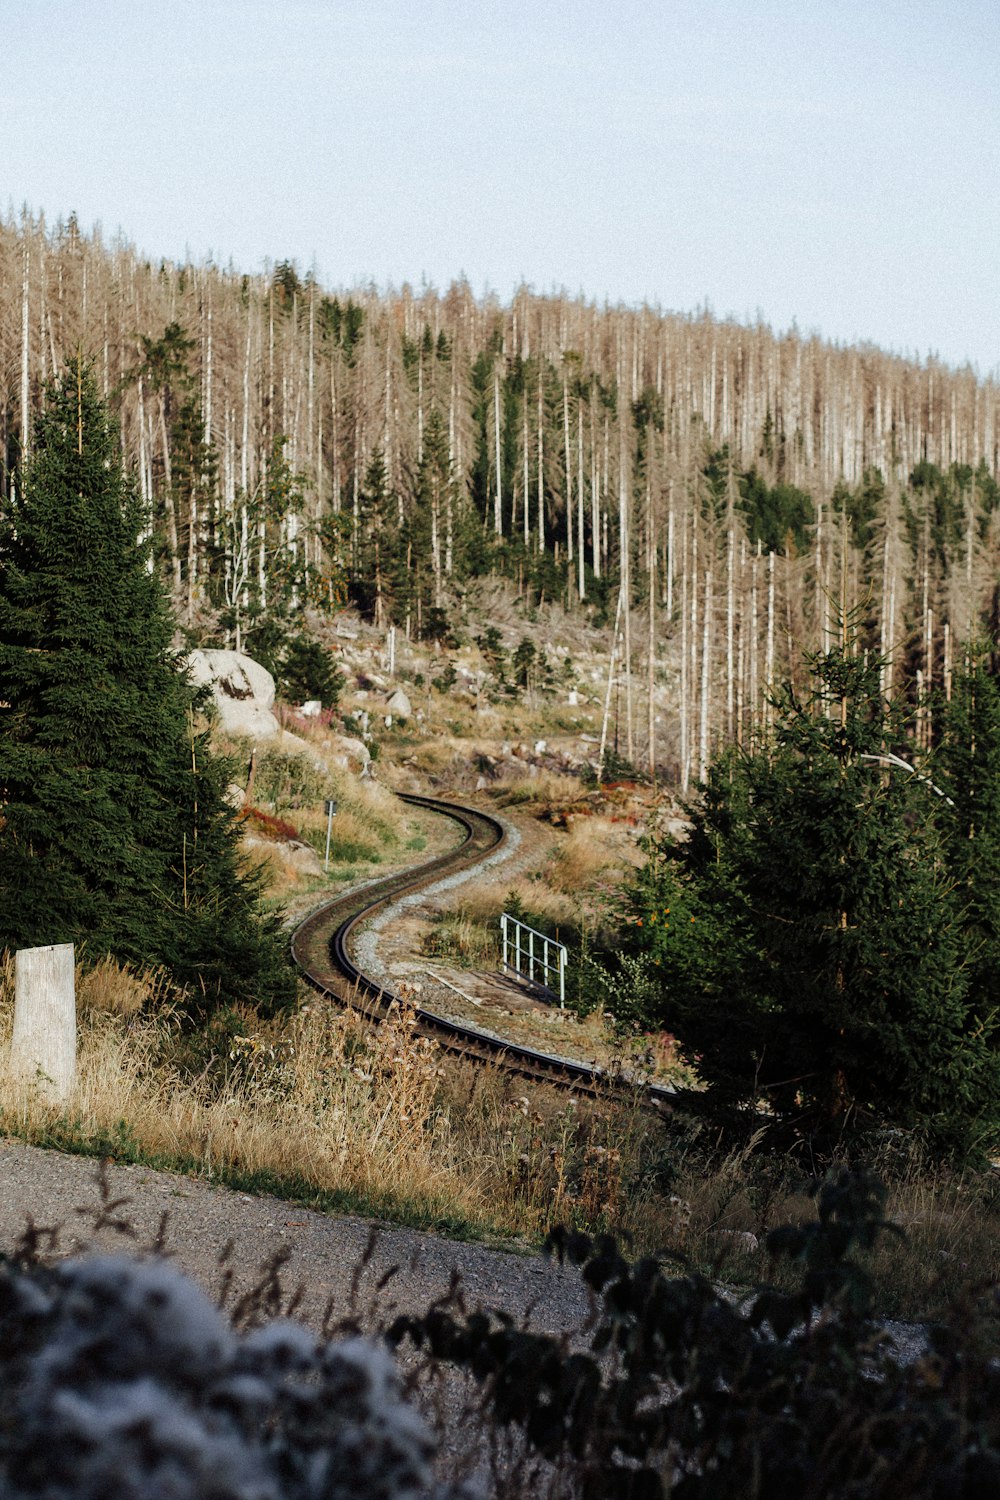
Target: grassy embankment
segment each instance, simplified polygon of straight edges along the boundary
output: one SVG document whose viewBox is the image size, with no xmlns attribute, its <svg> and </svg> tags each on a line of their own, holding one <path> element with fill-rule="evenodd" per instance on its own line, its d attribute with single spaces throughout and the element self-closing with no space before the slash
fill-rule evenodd
<svg viewBox="0 0 1000 1500">
<path fill-rule="evenodd" d="M 633 1248 L 666 1248 L 683 1262 L 738 1284 L 775 1274 L 758 1245 L 769 1226 L 814 1215 L 795 1164 L 718 1152 L 706 1134 L 614 1103 L 593 1107 L 484 1071 L 456 1071 L 414 1033 L 405 1016 L 376 1030 L 305 995 L 297 1015 L 270 1023 L 248 1010 L 218 1018 L 209 1032 L 189 1032 L 162 976 L 130 973 L 106 962 L 79 972 L 79 1072 L 75 1098 L 60 1113 L 0 1072 L 0 1125 L 23 1140 L 190 1173 L 252 1191 L 268 1191 L 330 1211 L 359 1212 L 463 1236 L 534 1243 L 556 1221 L 633 1236 Z M 259 755 L 254 802 L 322 853 L 324 795 L 339 797 L 330 874 L 301 868 L 291 844 L 264 823 L 252 822 L 252 857 L 262 868 L 274 899 L 299 912 L 329 892 L 413 860 L 452 836 L 405 810 L 385 788 L 334 767 L 329 735 L 318 726 L 304 745 L 290 740 Z M 965 1178 L 914 1164 L 885 1163 L 892 1180 L 891 1217 L 907 1230 L 906 1242 L 886 1241 L 871 1265 L 885 1312 L 921 1317 L 971 1281 L 998 1280 L 997 1192 L 991 1179 Z M 448 962 L 490 966 L 496 910 L 514 897 L 529 917 L 575 933 L 594 932 L 633 845 L 624 809 L 604 804 L 602 816 L 579 816 L 532 869 L 478 892 L 472 885 L 430 934 L 429 946 Z M 402 727 L 383 744 L 398 779 L 407 771 L 451 789 L 458 769 L 497 748 L 490 728 L 469 703 L 448 703 L 455 736 Z M 506 764 L 490 775 L 489 791 L 499 804 L 547 813 L 585 799 L 579 783 Z M 7 958 L 0 975 L 0 1059 L 6 1059 L 13 1005 L 12 963 Z M 579 1028 L 592 1056 L 601 1023 Z M 545 727 L 529 705 L 518 728 Z"/>
<path fill-rule="evenodd" d="M 6 1131 L 30 1142 L 187 1172 L 247 1190 L 269 1191 L 326 1209 L 360 1212 L 463 1236 L 534 1241 L 555 1221 L 632 1234 L 636 1248 L 660 1247 L 724 1279 L 743 1283 L 771 1273 L 754 1241 L 776 1223 L 812 1217 L 812 1208 L 789 1162 L 754 1162 L 747 1152 L 718 1157 L 700 1140 L 619 1105 L 594 1108 L 522 1091 L 521 1083 L 479 1073 L 462 1077 L 445 1070 L 433 1046 L 413 1035 L 405 1016 L 373 1032 L 354 1018 L 308 1002 L 288 1022 L 265 1025 L 246 1012 L 206 1038 L 186 1036 L 156 975 L 133 975 L 107 962 L 80 976 L 79 1084 L 68 1111 L 47 1108 L 37 1093 L 0 1076 L 1 1120 Z M 996 1190 L 988 1181 L 914 1169 L 895 1173 L 889 1215 L 909 1231 L 904 1242 L 887 1241 L 871 1264 L 886 1312 L 924 1314 L 969 1281 L 1000 1277 Z M 6 1058 L 12 1014 L 12 963 L 6 960 L 0 981 L 0 1055 Z"/>
<path fill-rule="evenodd" d="M 248 1190 L 269 1191 L 329 1210 L 355 1211 L 466 1236 L 532 1242 L 555 1221 L 631 1234 L 637 1249 L 657 1247 L 727 1280 L 746 1283 L 772 1274 L 758 1245 L 769 1226 L 813 1215 L 793 1163 L 715 1152 L 706 1136 L 610 1101 L 595 1107 L 498 1075 L 447 1066 L 432 1045 L 414 1035 L 405 1015 L 377 1030 L 304 996 L 297 1015 L 268 1023 L 251 1011 L 229 1012 L 205 1032 L 190 1032 L 164 979 L 102 962 L 80 973 L 79 1083 L 69 1109 L 56 1112 L 38 1094 L 0 1075 L 0 1120 L 7 1131 L 26 1140 L 193 1173 Z M 895 1165 L 889 1215 L 908 1229 L 903 1244 L 888 1240 L 871 1265 L 885 1310 L 917 1316 L 944 1302 L 960 1284 L 999 1276 L 996 1190 L 991 1180 Z M 280 840 L 255 852 L 296 906 L 309 905 L 333 886 L 421 856 L 417 846 L 432 839 L 383 788 L 344 775 L 332 778 L 341 800 L 334 880 L 289 866 Z M 524 908 L 539 920 L 580 924 L 581 903 L 603 901 L 615 876 L 598 838 L 599 818 L 561 836 L 538 881 L 525 872 L 516 881 Z M 296 816 L 297 829 L 315 842 L 325 830 L 301 765 L 288 766 L 288 748 L 258 768 L 261 801 L 270 784 L 272 817 Z M 484 937 L 498 895 L 470 892 L 437 934 L 453 959 L 465 948 L 478 964 L 489 958 Z M 0 980 L 0 1057 L 6 1057 L 13 1006 L 12 963 L 6 960 Z M 498 779 L 497 801 L 541 802 L 553 789 L 533 778 L 528 788 Z M 324 749 L 318 738 L 312 747 L 317 776 Z"/>
</svg>

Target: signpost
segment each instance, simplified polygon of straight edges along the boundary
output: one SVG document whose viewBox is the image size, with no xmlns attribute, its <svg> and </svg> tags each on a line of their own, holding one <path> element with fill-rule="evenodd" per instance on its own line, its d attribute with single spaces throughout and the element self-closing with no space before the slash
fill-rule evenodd
<svg viewBox="0 0 1000 1500">
<path fill-rule="evenodd" d="M 331 842 L 332 820 L 337 810 L 338 805 L 336 799 L 327 799 L 324 804 L 328 819 L 326 839 L 325 860 L 324 868 L 328 872 L 329 867 L 330 847 Z"/>
</svg>

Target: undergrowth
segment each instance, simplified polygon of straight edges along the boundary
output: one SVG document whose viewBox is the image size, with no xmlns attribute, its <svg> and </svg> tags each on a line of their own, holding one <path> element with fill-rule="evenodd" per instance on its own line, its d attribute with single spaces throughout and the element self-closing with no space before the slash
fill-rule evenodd
<svg viewBox="0 0 1000 1500">
<path fill-rule="evenodd" d="M 705 1127 L 676 1116 L 663 1122 L 626 1096 L 580 1101 L 491 1070 L 449 1066 L 434 1044 L 418 1036 L 404 1010 L 378 1029 L 310 998 L 292 1018 L 266 1022 L 250 1011 L 226 1011 L 196 1032 L 171 1005 L 162 975 L 135 973 L 106 962 L 80 975 L 79 1079 L 69 1109 L 57 1110 L 6 1074 L 13 1005 L 13 964 L 8 958 L 0 970 L 0 1124 L 8 1133 L 41 1144 L 184 1171 L 253 1191 L 267 1191 L 326 1209 L 362 1212 L 459 1235 L 537 1241 L 556 1217 L 573 1229 L 627 1233 L 638 1249 L 665 1249 L 710 1275 L 745 1285 L 759 1272 L 765 1238 L 778 1222 L 807 1218 L 810 1209 L 803 1163 L 760 1153 L 754 1140 L 739 1151 L 716 1151 Z M 883 1311 L 918 1317 L 945 1304 L 966 1280 L 987 1282 L 1000 1276 L 1000 1192 L 992 1175 L 962 1176 L 927 1163 L 895 1136 L 873 1146 L 873 1161 L 889 1182 L 889 1214 L 908 1230 L 904 1245 L 873 1249 L 868 1267 Z"/>
<path fill-rule="evenodd" d="M 1000 1310 L 996 1282 L 965 1281 L 934 1322 L 911 1332 L 906 1344 L 878 1319 L 871 1259 L 881 1243 L 898 1252 L 909 1236 L 889 1218 L 886 1187 L 871 1172 L 836 1168 L 812 1184 L 807 1214 L 772 1227 L 753 1286 L 737 1297 L 696 1268 L 664 1253 L 631 1259 L 612 1234 L 592 1236 L 557 1225 L 547 1236 L 545 1251 L 578 1271 L 592 1306 L 585 1322 L 556 1335 L 495 1301 L 476 1304 L 456 1271 L 444 1296 L 400 1313 L 390 1289 L 398 1264 L 369 1283 L 375 1231 L 354 1268 L 345 1314 L 306 1318 L 302 1288 L 288 1288 L 282 1249 L 244 1286 L 221 1249 L 215 1300 L 164 1259 L 169 1221 L 144 1245 L 101 1165 L 97 1205 L 77 1208 L 98 1233 L 125 1240 L 131 1255 L 63 1256 L 58 1228 L 27 1227 L 9 1255 L 0 1257 L 0 1382 L 6 1401 L 0 1429 L 0 1490 L 12 1500 L 93 1500 L 106 1494 L 196 1500 L 306 1500 L 364 1495 L 383 1500 L 760 1500 L 783 1495 L 833 1500 L 982 1500 L 1000 1484 Z"/>
</svg>

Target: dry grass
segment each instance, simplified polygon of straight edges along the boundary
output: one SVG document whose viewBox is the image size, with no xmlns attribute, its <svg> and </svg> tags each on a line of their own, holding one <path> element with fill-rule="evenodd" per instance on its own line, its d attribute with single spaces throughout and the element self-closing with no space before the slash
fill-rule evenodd
<svg viewBox="0 0 1000 1500">
<path fill-rule="evenodd" d="M 434 958 L 446 958 L 463 966 L 479 970 L 497 968 L 501 958 L 499 937 L 494 929 L 470 918 L 460 911 L 454 912 L 448 911 L 436 920 L 424 936 L 420 950 L 423 955 Z"/>
<path fill-rule="evenodd" d="M 579 798 L 583 792 L 583 786 L 577 777 L 541 769 L 533 776 L 515 766 L 506 767 L 503 776 L 491 789 L 491 795 L 500 808 L 524 806 L 531 812 L 551 805 L 559 806 Z"/>
<path fill-rule="evenodd" d="M 198 1053 L 170 1013 L 161 977 L 119 970 L 107 960 L 80 976 L 79 1081 L 69 1110 L 60 1114 L 6 1072 L 13 1008 L 13 963 L 0 963 L 0 1120 L 22 1138 L 107 1150 L 107 1141 L 126 1138 L 134 1156 L 229 1181 L 260 1180 L 301 1194 L 338 1195 L 387 1217 L 456 1225 L 493 1235 L 537 1237 L 553 1222 L 630 1232 L 636 1249 L 660 1248 L 731 1282 L 750 1282 L 775 1274 L 762 1249 L 765 1233 L 782 1222 L 811 1218 L 815 1211 L 792 1165 L 745 1150 L 720 1159 L 635 1108 L 568 1101 L 497 1072 L 447 1068 L 434 1045 L 416 1036 L 405 1013 L 377 1029 L 317 1002 L 308 1002 L 290 1022 L 265 1025 L 250 1012 Z M 884 1310 L 904 1316 L 925 1315 L 967 1283 L 1000 1281 L 1000 1197 L 992 1181 L 894 1163 L 888 1216 L 908 1231 L 904 1240 L 888 1239 L 869 1258 Z"/>
<path fill-rule="evenodd" d="M 170 991 L 170 983 L 165 973 L 154 970 L 141 971 L 118 963 L 110 957 L 106 957 L 89 969 L 82 964 L 76 965 L 76 990 L 78 1009 L 82 1012 L 106 1013 L 125 1018 L 135 1016 L 145 1007 L 152 1007 L 166 1002 Z"/>
<path fill-rule="evenodd" d="M 605 871 L 621 861 L 616 848 L 615 830 L 608 819 L 592 818 L 575 822 L 558 847 L 546 873 L 550 882 L 561 892 L 572 894 L 590 890 Z"/>
<path fill-rule="evenodd" d="M 574 904 L 566 894 L 528 876 L 518 874 L 507 885 L 485 885 L 470 889 L 454 907 L 443 912 L 433 923 L 424 940 L 422 951 L 428 956 L 447 957 L 465 966 L 480 969 L 498 967 L 501 956 L 499 942 L 499 919 L 502 912 L 514 906 L 528 922 L 551 923 L 556 931 L 573 925 L 576 915 Z"/>
<path fill-rule="evenodd" d="M 373 779 L 361 779 L 337 763 L 341 739 L 322 725 L 307 728 L 306 737 L 287 733 L 260 746 L 253 799 L 273 816 L 289 824 L 321 859 L 325 854 L 327 823 L 324 802 L 328 796 L 336 799 L 338 807 L 330 833 L 331 886 L 365 878 L 372 867 L 403 857 L 413 818 L 390 790 Z M 246 853 L 250 864 L 260 872 L 269 900 L 279 904 L 291 903 L 326 882 L 315 866 L 296 858 L 294 849 L 277 837 L 269 841 L 266 827 L 248 821 Z M 241 737 L 217 736 L 218 749 L 243 761 L 249 760 L 250 742 Z"/>
<path fill-rule="evenodd" d="M 163 1006 L 160 978 L 150 976 L 141 1005 L 134 1006 L 135 975 L 124 975 L 116 986 L 131 1008 L 81 1007 L 77 1086 L 68 1112 L 62 1115 L 41 1099 L 36 1088 L 18 1083 L 0 1068 L 0 1108 L 6 1128 L 29 1140 L 57 1140 L 69 1128 L 76 1142 L 107 1141 L 125 1126 L 132 1148 L 150 1161 L 181 1164 L 222 1180 L 263 1174 L 323 1192 L 349 1194 L 388 1216 L 463 1222 L 483 1232 L 538 1235 L 546 1229 L 554 1194 L 523 1166 L 530 1133 L 520 1101 L 510 1102 L 506 1080 L 484 1082 L 478 1075 L 465 1100 L 448 1095 L 437 1046 L 415 1035 L 405 1013 L 375 1030 L 318 1002 L 305 1004 L 291 1022 L 265 1025 L 249 1013 L 234 1033 L 217 1036 L 215 1053 L 193 1069 L 174 1018 Z M 7 1056 L 13 1009 L 12 963 L 0 970 L 0 1055 Z M 84 975 L 83 988 L 106 995 L 114 988 L 106 965 L 96 981 Z M 569 1170 L 563 1162 L 561 1203 L 569 1210 Z M 597 1189 L 591 1181 L 587 1201 L 592 1205 Z"/>
<path fill-rule="evenodd" d="M 295 862 L 292 846 L 279 843 L 262 842 L 251 845 L 244 843 L 243 851 L 248 867 L 260 876 L 263 890 L 269 903 L 282 907 L 301 894 L 309 882 L 308 877 Z"/>
</svg>

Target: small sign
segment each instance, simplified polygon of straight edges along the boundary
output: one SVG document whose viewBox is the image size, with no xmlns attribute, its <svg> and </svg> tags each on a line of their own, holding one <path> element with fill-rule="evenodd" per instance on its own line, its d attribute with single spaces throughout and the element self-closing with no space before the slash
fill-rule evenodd
<svg viewBox="0 0 1000 1500">
<path fill-rule="evenodd" d="M 336 814 L 338 806 L 336 799 L 329 799 L 325 801 L 324 810 L 328 816 L 332 816 Z"/>
</svg>

